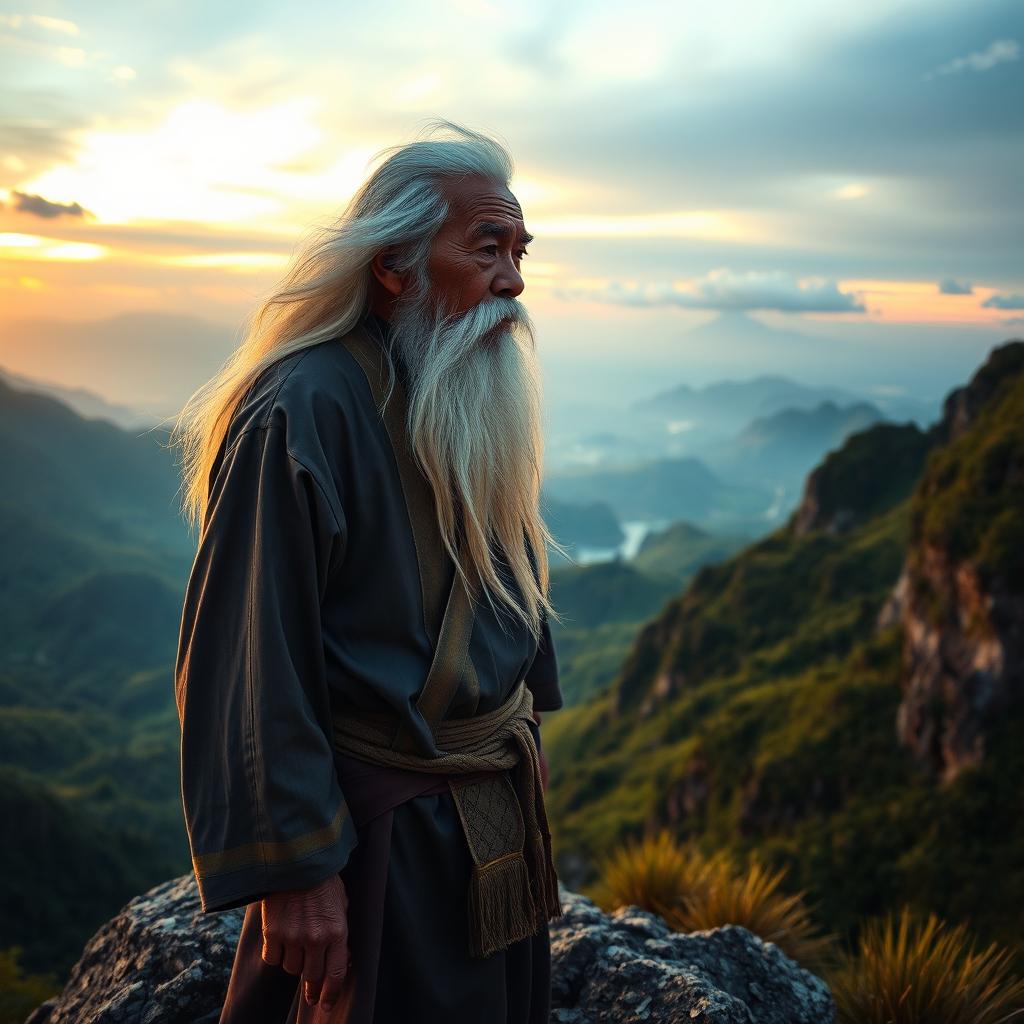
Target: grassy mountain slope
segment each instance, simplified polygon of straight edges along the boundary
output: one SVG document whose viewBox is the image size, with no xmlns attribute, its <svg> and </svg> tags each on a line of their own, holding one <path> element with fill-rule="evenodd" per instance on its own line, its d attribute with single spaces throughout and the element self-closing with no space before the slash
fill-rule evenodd
<svg viewBox="0 0 1024 1024">
<path fill-rule="evenodd" d="M 855 435 L 830 460 L 813 507 L 723 564 L 702 568 L 689 587 L 642 629 L 606 691 L 545 720 L 545 742 L 552 769 L 549 802 L 560 868 L 569 885 L 594 881 L 600 857 L 617 841 L 662 824 L 712 850 L 721 846 L 740 856 L 756 851 L 771 863 L 789 868 L 792 887 L 806 889 L 824 926 L 852 936 L 857 921 L 904 898 L 954 920 L 967 920 L 983 937 L 1017 942 L 1017 909 L 1024 901 L 1024 819 L 1010 812 L 1024 800 L 1024 758 L 1012 738 L 1024 722 L 1019 706 L 992 730 L 987 758 L 941 789 L 895 740 L 895 717 L 900 698 L 902 631 L 899 624 L 879 628 L 877 619 L 904 565 L 918 495 L 908 496 L 912 483 L 950 456 L 932 435 L 878 425 Z M 971 451 L 986 452 L 1012 414 L 1007 405 L 969 430 Z M 1004 493 L 1002 508 L 985 507 L 988 521 L 1019 523 L 1022 507 Z M 857 480 L 872 466 L 880 482 L 877 488 L 858 487 Z M 974 487 L 963 501 L 980 500 Z"/>
</svg>

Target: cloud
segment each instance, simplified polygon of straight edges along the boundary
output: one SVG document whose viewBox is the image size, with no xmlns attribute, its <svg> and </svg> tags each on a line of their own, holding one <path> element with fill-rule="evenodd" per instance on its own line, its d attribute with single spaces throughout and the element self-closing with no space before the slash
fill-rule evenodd
<svg viewBox="0 0 1024 1024">
<path fill-rule="evenodd" d="M 1011 310 L 1024 309 L 1024 294 L 1006 294 L 994 293 L 981 303 L 982 307 L 992 308 L 1006 310 Z"/>
<path fill-rule="evenodd" d="M 44 29 L 64 34 L 73 35 L 79 35 L 79 30 L 78 25 L 74 22 L 64 19 L 47 16 L 37 15 L 31 15 L 30 17 L 33 23 Z"/>
<path fill-rule="evenodd" d="M 990 40 L 1024 40 L 1024 5 L 1018 0 L 994 0 L 985 4 L 890 4 L 849 31 L 829 31 L 833 10 L 809 31 L 817 44 L 801 46 L 799 58 L 769 69 L 758 63 L 710 72 L 703 62 L 685 60 L 691 35 L 666 24 L 680 57 L 655 88 L 640 87 L 581 97 L 578 91 L 551 89 L 544 99 L 547 117 L 537 118 L 534 108 L 509 110 L 505 131 L 516 140 L 518 162 L 568 180 L 575 177 L 615 197 L 616 213 L 634 214 L 653 209 L 745 209 L 752 215 L 784 210 L 787 223 L 779 224 L 775 237 L 789 240 L 797 261 L 810 246 L 843 256 L 842 270 L 821 266 L 821 273 L 851 274 L 852 258 L 864 259 L 853 272 L 863 277 L 878 272 L 881 257 L 892 275 L 938 280 L 945 272 L 943 253 L 957 252 L 959 273 L 979 280 L 1000 275 L 1019 250 L 1024 221 L 1018 178 L 1024 149 L 1020 104 L 1011 101 L 1024 81 L 1024 59 L 1002 64 L 990 74 L 963 74 L 921 83 L 921 71 L 945 63 L 958 51 L 951 39 L 969 40 L 960 52 L 986 48 Z M 851 183 L 866 185 L 868 194 L 842 203 L 835 191 Z M 772 253 L 771 266 L 785 265 Z M 749 27 L 736 26 L 744 39 Z"/>
<path fill-rule="evenodd" d="M 69 35 L 79 35 L 78 25 L 70 20 L 40 15 L 0 14 L 0 27 L 18 30 L 28 23 L 33 24 L 43 29 Z"/>
<path fill-rule="evenodd" d="M 961 282 L 951 278 L 947 278 L 938 283 L 938 290 L 941 294 L 954 295 L 968 295 L 973 294 L 973 287 L 971 283 L 966 281 Z"/>
<path fill-rule="evenodd" d="M 997 39 L 992 42 L 986 50 L 972 52 L 965 56 L 958 57 L 940 66 L 924 77 L 929 78 L 935 75 L 953 74 L 966 70 L 981 72 L 989 70 L 998 64 L 1015 60 L 1020 56 L 1020 46 L 1015 39 Z"/>
<path fill-rule="evenodd" d="M 15 210 L 28 213 L 41 218 L 50 219 L 63 216 L 83 217 L 86 213 L 85 209 L 77 202 L 67 204 L 55 203 L 47 200 L 41 196 L 24 193 L 14 190 L 11 194 L 15 199 Z"/>
<path fill-rule="evenodd" d="M 851 183 L 835 189 L 831 194 L 836 198 L 843 200 L 852 200 L 864 198 L 870 191 L 866 185 L 859 183 Z"/>
<path fill-rule="evenodd" d="M 783 271 L 737 273 L 725 268 L 716 268 L 700 278 L 692 279 L 685 289 L 673 284 L 626 284 L 615 282 L 596 288 L 561 288 L 553 290 L 556 296 L 569 301 L 581 299 L 619 305 L 642 307 L 675 306 L 686 308 L 724 310 L 770 310 L 795 313 L 810 312 L 866 312 L 866 307 L 856 295 L 840 291 L 835 281 L 822 278 L 801 279 Z"/>
<path fill-rule="evenodd" d="M 76 167 L 102 126 L 93 116 L 102 111 L 109 135 L 131 136 L 139 122 L 128 105 L 151 111 L 150 133 L 161 115 L 191 97 L 227 101 L 237 111 L 272 106 L 286 96 L 387 96 L 408 68 L 438 69 L 451 78 L 452 116 L 511 139 L 518 167 L 533 180 L 566 183 L 567 191 L 544 205 L 543 217 L 602 224 L 632 218 L 667 223 L 658 211 L 729 211 L 766 228 L 759 239 L 727 237 L 696 245 L 688 232 L 612 246 L 598 235 L 563 242 L 547 259 L 572 263 L 579 277 L 640 281 L 688 278 L 714 265 L 815 272 L 838 280 L 872 276 L 937 283 L 947 272 L 950 252 L 962 279 L 997 281 L 1017 256 L 1024 222 L 1018 179 L 1024 152 L 1021 105 L 1011 100 L 1024 82 L 1024 59 L 1001 63 L 988 74 L 965 71 L 922 84 L 920 73 L 998 41 L 1024 41 L 1024 5 L 1017 0 L 964 4 L 953 1 L 808 6 L 806 19 L 784 10 L 770 18 L 740 17 L 738 3 L 668 9 L 646 29 L 673 57 L 651 69 L 657 78 L 628 80 L 599 71 L 605 50 L 585 46 L 616 9 L 609 1 L 526 5 L 513 27 L 495 0 L 457 0 L 454 32 L 440 12 L 425 16 L 406 0 L 398 5 L 413 40 L 382 56 L 375 45 L 388 15 L 365 17 L 337 32 L 334 7 L 315 39 L 279 5 L 247 6 L 242 35 L 237 13 L 214 4 L 195 37 L 195 0 L 162 9 L 158 31 L 136 35 L 92 76 L 40 77 L 29 67 L 40 59 L 28 50 L 0 58 L 0 153 L 15 153 L 30 166 L 0 184 L 79 200 L 108 220 L 150 181 L 135 173 L 129 189 L 115 184 L 110 204 L 74 181 L 49 189 L 40 177 L 50 165 Z M 327 102 L 309 117 L 325 138 L 302 159 L 332 192 L 307 199 L 299 171 L 262 193 L 292 203 L 292 224 L 312 218 L 314 200 L 333 207 L 348 184 L 321 173 L 354 141 L 383 145 L 405 137 L 415 111 L 383 102 Z M 280 134 L 260 132 L 240 162 L 228 151 L 198 161 L 203 173 L 226 178 L 229 197 L 250 186 L 247 164 Z M 45 34 L 46 41 L 73 42 L 120 38 L 113 4 L 92 6 L 80 40 Z M 167 189 L 152 188 L 159 207 L 122 212 L 127 217 L 203 220 L 193 204 L 168 210 Z M 130 60 L 141 72 L 131 88 L 112 94 L 106 75 L 115 62 Z M 217 220 L 266 221 L 266 210 L 211 214 Z M 119 160 L 100 152 L 99 175 L 118 179 Z M 497 61 L 486 76 L 477 59 L 482 38 Z M 203 72 L 188 80 L 175 77 L 182 61 Z M 427 92 L 418 101 L 431 114 L 439 101 Z M 433 57 L 423 60 L 415 49 L 428 41 Z"/>
</svg>

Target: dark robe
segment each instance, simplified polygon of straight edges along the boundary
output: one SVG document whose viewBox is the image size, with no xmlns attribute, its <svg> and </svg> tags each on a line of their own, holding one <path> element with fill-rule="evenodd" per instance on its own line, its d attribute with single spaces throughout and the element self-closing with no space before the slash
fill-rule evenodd
<svg viewBox="0 0 1024 1024">
<path fill-rule="evenodd" d="M 248 905 L 227 1002 L 240 1008 L 230 1019 L 283 1023 L 295 1021 L 299 979 L 259 959 L 259 899 L 272 892 L 311 887 L 340 871 L 348 889 L 350 922 L 362 894 L 347 883 L 372 870 L 342 784 L 343 766 L 330 741 L 332 708 L 346 705 L 395 713 L 424 728 L 414 704 L 434 655 L 426 629 L 415 545 L 394 453 L 365 374 L 341 341 L 334 338 L 279 360 L 260 374 L 234 415 L 211 473 L 209 507 L 185 595 L 174 677 L 181 726 L 181 783 L 185 820 L 204 913 Z M 436 779 L 390 812 L 389 850 L 371 854 L 382 868 L 382 904 L 372 909 L 379 935 L 373 1021 L 537 1024 L 548 1019 L 550 953 L 548 928 L 484 959 L 467 955 L 466 891 L 472 863 L 452 796 Z M 506 609 L 478 601 L 469 648 L 477 685 L 464 678 L 447 714 L 456 718 L 492 710 L 525 678 L 539 712 L 562 707 L 557 660 L 546 619 L 539 644 Z M 387 323 L 372 315 L 367 319 L 380 343 L 387 343 Z M 499 558 L 502 579 L 519 596 L 514 578 Z M 350 946 L 354 966 L 364 951 Z M 447 584 L 455 566 L 447 559 Z"/>
</svg>

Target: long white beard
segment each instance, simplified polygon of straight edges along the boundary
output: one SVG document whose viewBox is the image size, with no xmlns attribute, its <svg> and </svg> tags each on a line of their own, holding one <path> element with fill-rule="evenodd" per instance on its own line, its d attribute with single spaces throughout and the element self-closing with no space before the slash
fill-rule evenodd
<svg viewBox="0 0 1024 1024">
<path fill-rule="evenodd" d="M 391 323 L 391 343 L 405 363 L 413 449 L 446 476 L 460 504 L 469 508 L 484 531 L 493 524 L 495 507 L 521 508 L 535 475 L 539 473 L 540 393 L 533 324 L 523 305 L 513 297 L 494 296 L 476 305 L 457 318 L 442 315 L 429 291 L 396 304 Z"/>
</svg>

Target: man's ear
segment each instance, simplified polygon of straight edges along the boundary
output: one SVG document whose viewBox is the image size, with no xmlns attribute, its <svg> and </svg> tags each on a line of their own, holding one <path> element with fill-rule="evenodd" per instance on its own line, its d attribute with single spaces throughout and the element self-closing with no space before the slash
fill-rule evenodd
<svg viewBox="0 0 1024 1024">
<path fill-rule="evenodd" d="M 399 296 L 404 289 L 404 277 L 393 270 L 397 257 L 397 252 L 392 246 L 378 253 L 371 262 L 371 267 L 374 275 L 387 291 L 395 296 Z"/>
</svg>

